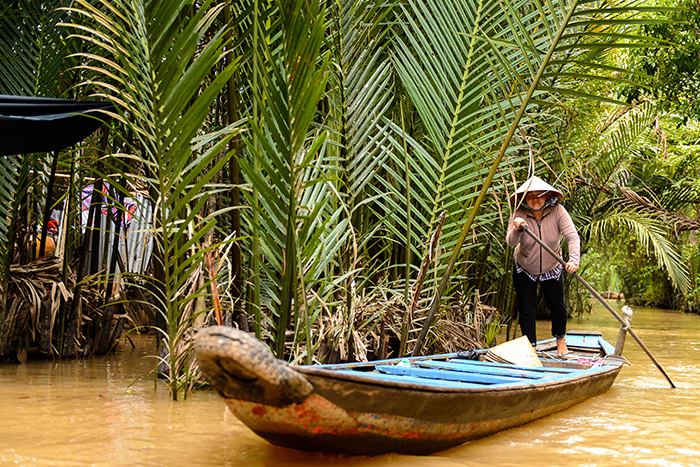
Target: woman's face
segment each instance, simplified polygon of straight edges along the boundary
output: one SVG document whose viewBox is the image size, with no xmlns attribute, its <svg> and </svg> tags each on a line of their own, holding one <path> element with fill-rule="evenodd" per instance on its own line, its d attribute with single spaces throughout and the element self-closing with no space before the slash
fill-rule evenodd
<svg viewBox="0 0 700 467">
<path fill-rule="evenodd" d="M 545 204 L 547 199 L 546 195 L 547 191 L 533 191 L 527 193 L 525 197 L 525 201 L 528 206 L 529 207 L 534 210 L 538 210 L 543 208 Z"/>
</svg>

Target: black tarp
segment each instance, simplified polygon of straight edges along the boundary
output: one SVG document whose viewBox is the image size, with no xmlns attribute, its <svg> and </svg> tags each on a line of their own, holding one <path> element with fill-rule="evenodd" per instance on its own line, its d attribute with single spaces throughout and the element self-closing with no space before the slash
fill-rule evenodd
<svg viewBox="0 0 700 467">
<path fill-rule="evenodd" d="M 23 154 L 37 152 L 48 152 L 63 149 L 83 140 L 97 129 L 104 121 L 108 121 L 109 117 L 105 112 L 115 112 L 112 103 L 87 100 L 76 100 L 0 95 L 0 155 Z"/>
</svg>

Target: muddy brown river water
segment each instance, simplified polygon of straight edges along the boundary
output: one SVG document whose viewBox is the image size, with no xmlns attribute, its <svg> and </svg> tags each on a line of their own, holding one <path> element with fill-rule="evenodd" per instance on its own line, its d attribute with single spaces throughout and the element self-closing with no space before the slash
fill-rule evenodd
<svg viewBox="0 0 700 467">
<path fill-rule="evenodd" d="M 678 387 L 674 391 L 635 341 L 628 337 L 624 354 L 633 365 L 624 367 L 611 390 L 566 411 L 496 435 L 429 456 L 386 455 L 374 457 L 345 457 L 310 453 L 275 447 L 259 438 L 233 417 L 218 396 L 208 391 L 199 391 L 185 401 L 170 402 L 166 388 L 149 377 L 141 378 L 155 363 L 143 358 L 144 349 L 150 349 L 150 337 L 138 338 L 136 350 L 122 344 L 116 355 L 86 360 L 0 365 L 0 465 L 39 466 L 322 466 L 420 467 L 467 466 L 615 466 L 626 465 L 700 467 L 700 316 L 638 307 L 631 325 Z M 569 320 L 569 329 L 601 330 L 605 338 L 614 344 L 617 334 L 617 322 L 603 307 L 595 307 L 591 316 Z M 539 338 L 547 337 L 548 323 L 538 323 Z"/>
</svg>

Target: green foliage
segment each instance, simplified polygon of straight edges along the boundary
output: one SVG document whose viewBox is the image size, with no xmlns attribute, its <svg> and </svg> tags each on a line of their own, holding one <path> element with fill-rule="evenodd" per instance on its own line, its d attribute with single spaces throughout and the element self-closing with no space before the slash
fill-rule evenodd
<svg viewBox="0 0 700 467">
<path fill-rule="evenodd" d="M 454 249 L 436 296 L 441 296 L 486 190 L 504 154 L 530 143 L 525 133 L 522 139 L 512 139 L 517 128 L 545 127 L 548 114 L 535 113 L 535 103 L 549 108 L 559 100 L 567 98 L 587 98 L 618 104 L 622 103 L 605 93 L 605 88 L 580 85 L 591 81 L 600 83 L 615 82 L 627 70 L 606 64 L 603 58 L 622 48 L 644 49 L 654 43 L 635 33 L 635 25 L 656 23 L 656 19 L 639 18 L 640 13 L 656 12 L 664 9 L 644 9 L 630 3 L 612 7 L 606 2 L 574 2 L 565 8 L 553 8 L 551 4 L 514 1 L 484 4 L 459 3 L 463 14 L 451 4 L 442 7 L 429 2 L 406 15 L 413 20 L 402 23 L 408 41 L 399 43 L 397 62 L 398 72 L 427 129 L 437 159 L 434 165 L 442 170 L 431 185 L 437 189 L 432 201 L 452 213 L 458 210 L 469 213 L 469 220 L 446 224 L 445 245 Z M 452 178 L 452 162 L 464 166 L 468 162 L 473 164 L 482 157 L 493 162 L 469 173 L 478 174 L 476 180 L 459 175 Z M 451 24 L 455 17 L 468 19 L 465 23 L 456 25 L 455 29 L 462 32 L 456 37 L 435 39 L 440 24 Z M 543 150 L 555 144 L 554 135 L 545 133 L 540 143 Z M 491 128 L 483 123 L 488 114 L 488 122 L 499 125 Z M 430 219 L 435 218 L 439 210 L 433 207 Z M 430 319 L 438 304 L 437 299 L 431 308 Z M 510 163 L 517 167 L 521 163 L 514 158 Z M 526 110 L 539 118 L 531 120 Z M 470 81 L 478 76 L 480 85 Z M 471 144 L 480 144 L 473 153 Z M 478 125 L 478 133 L 469 132 Z M 420 51 L 412 58 L 411 50 Z M 496 179 L 507 179 L 504 173 Z M 465 145 L 454 145 L 456 140 Z M 490 164 L 491 172 L 485 176 Z"/>
<path fill-rule="evenodd" d="M 485 346 L 490 346 L 495 341 L 501 330 L 502 326 L 498 319 L 494 318 L 486 327 L 486 329 L 484 333 L 483 342 Z"/>
<path fill-rule="evenodd" d="M 684 302 L 680 305 L 685 311 L 690 312 L 700 313 L 700 248 L 698 244 L 697 234 L 689 235 L 684 248 L 684 256 L 687 260 L 691 274 L 691 286 L 689 290 L 684 296 Z"/>
<path fill-rule="evenodd" d="M 5 267 L 2 267 L 2 276 L 4 276 L 4 272 L 9 264 L 10 259 L 9 256 L 13 250 L 12 245 L 9 239 L 13 238 L 13 234 L 10 230 L 13 210 L 12 208 L 15 197 L 15 187 L 17 186 L 18 174 L 18 160 L 14 157 L 0 157 L 0 169 L 4 175 L 0 179 L 0 263 Z"/>
<path fill-rule="evenodd" d="M 70 5 L 71 1 L 63 0 L 35 1 L 31 0 L 18 0 L 4 3 L 0 8 L 0 59 L 4 64 L 0 67 L 0 94 L 7 94 L 29 96 L 64 97 L 73 84 L 74 72 L 69 68 L 77 62 L 70 55 L 78 49 L 78 38 L 69 38 L 69 32 L 57 25 L 64 19 L 64 13 L 58 8 Z"/>
<path fill-rule="evenodd" d="M 697 90 L 700 86 L 700 23 L 700 4 L 695 0 L 660 0 L 655 3 L 680 8 L 665 14 L 669 22 L 645 25 L 642 33 L 658 40 L 664 46 L 652 49 L 643 54 L 630 54 L 629 59 L 633 68 L 648 75 L 649 79 L 644 81 L 645 87 L 629 85 L 622 88 L 621 94 L 630 102 L 651 96 L 662 111 L 681 114 L 683 123 L 688 123 L 689 119 L 700 119 L 700 103 L 697 98 Z"/>
<path fill-rule="evenodd" d="M 671 206 L 685 205 L 692 190 L 672 198 L 678 177 L 659 181 L 658 172 L 646 173 L 657 155 L 650 111 L 637 109 L 600 119 L 582 114 L 581 107 L 600 113 L 620 103 L 616 88 L 644 82 L 645 74 L 624 67 L 622 50 L 645 51 L 656 42 L 640 34 L 640 25 L 654 26 L 662 9 L 641 7 L 634 2 L 513 0 L 490 2 L 481 0 L 388 2 L 250 1 L 214 5 L 205 1 L 76 0 L 69 12 L 75 35 L 65 41 L 80 41 L 80 54 L 73 55 L 84 91 L 110 99 L 119 106 L 112 154 L 102 158 L 105 176 L 116 187 L 132 182 L 148 190 L 155 207 L 156 268 L 154 296 L 168 328 L 163 335 L 170 354 L 168 376 L 173 397 L 192 381 L 186 346 L 195 301 L 205 298 L 209 277 L 201 276 L 202 259 L 218 245 L 210 239 L 219 227 L 222 238 L 235 234 L 242 245 L 248 316 L 259 338 L 269 341 L 279 357 L 311 363 L 324 340 L 346 347 L 349 358 L 387 317 L 379 310 L 367 322 L 356 323 L 358 297 L 384 292 L 408 310 L 414 277 L 445 211 L 441 238 L 433 247 L 421 303 L 445 291 L 445 300 L 434 300 L 436 308 L 457 297 L 465 304 L 476 291 L 508 310 L 510 253 L 503 245 L 507 195 L 537 166 L 549 166 L 574 197 L 566 202 L 587 240 L 629 228 L 681 287 L 688 276 L 664 226 Z M 213 197 L 232 187 L 217 183 L 235 160 L 242 169 L 242 205 L 210 209 Z M 627 205 L 643 186 L 663 187 L 665 214 Z M 242 210 L 241 232 L 232 232 L 219 222 L 228 207 Z M 242 117 L 243 121 L 224 128 L 221 121 L 233 105 Z M 406 311 L 402 324 L 414 343 L 417 327 Z M 686 186 L 694 163 L 676 165 Z M 235 136 L 240 144 L 233 154 L 226 146 Z M 221 23 L 230 6 L 231 24 Z M 226 82 L 234 91 L 223 97 Z"/>
<path fill-rule="evenodd" d="M 221 59 L 223 29 L 213 26 L 222 6 L 210 6 L 210 2 L 194 3 L 185 0 L 164 3 L 156 1 L 101 1 L 95 6 L 92 2 L 78 0 L 70 10 L 74 19 L 72 24 L 96 53 L 79 53 L 91 77 L 85 84 L 98 96 L 108 97 L 119 107 L 119 114 L 114 116 L 136 138 L 128 156 L 138 167 L 145 167 L 145 173 L 132 175 L 147 187 L 153 205 L 156 272 L 155 279 L 157 307 L 168 327 L 162 330 L 168 356 L 166 362 L 169 385 L 174 399 L 189 383 L 187 340 L 193 300 L 203 294 L 208 282 L 189 282 L 199 274 L 205 255 L 218 245 L 205 243 L 205 236 L 212 231 L 221 212 L 206 212 L 205 205 L 217 188 L 210 183 L 231 155 L 220 156 L 236 132 L 232 130 L 209 136 L 201 134 L 214 100 L 235 70 L 235 61 L 214 76 L 210 73 Z M 116 178 L 109 182 L 126 191 Z"/>
<path fill-rule="evenodd" d="M 625 301 L 633 305 L 641 305 L 659 308 L 671 308 L 677 305 L 672 299 L 668 292 L 668 281 L 666 276 L 659 269 L 648 262 L 644 262 L 637 260 L 631 260 L 622 264 L 619 269 L 625 295 Z"/>
<path fill-rule="evenodd" d="M 623 162 L 619 171 L 623 176 L 615 185 L 600 191 L 600 209 L 595 216 L 600 221 L 592 223 L 584 260 L 590 266 L 588 270 L 602 290 L 609 290 L 614 278 L 622 287 L 623 275 L 626 288 L 625 297 L 631 301 L 670 307 L 692 307 L 696 278 L 693 260 L 698 250 L 694 232 L 700 228 L 697 218 L 697 200 L 700 193 L 697 178 L 698 169 L 697 123 L 690 122 L 682 127 L 677 125 L 678 117 L 661 116 L 650 121 L 645 130 L 652 139 L 646 138 L 645 144 L 638 144 L 633 156 Z"/>
<path fill-rule="evenodd" d="M 565 162 L 561 167 L 572 186 L 569 191 L 570 200 L 565 203 L 579 229 L 585 251 L 588 243 L 611 238 L 621 234 L 636 239 L 636 244 L 657 260 L 658 267 L 666 271 L 674 285 L 682 291 L 687 289 L 689 278 L 688 271 L 677 247 L 672 240 L 673 230 L 669 220 L 669 210 L 676 209 L 668 203 L 668 209 L 663 208 L 664 203 L 650 203 L 644 201 L 644 196 L 657 196 L 661 191 L 652 194 L 648 192 L 658 174 L 652 162 L 662 156 L 660 140 L 654 126 L 656 115 L 651 104 L 613 109 L 601 107 L 606 111 L 598 113 L 592 118 L 582 118 L 569 134 L 564 149 Z"/>
<path fill-rule="evenodd" d="M 255 90 L 259 105 L 261 120 L 251 120 L 254 139 L 248 142 L 252 161 L 241 160 L 241 167 L 252 189 L 248 198 L 254 218 L 246 216 L 262 256 L 260 281 L 264 303 L 253 303 L 256 308 L 262 305 L 272 314 L 264 319 L 278 357 L 285 357 L 286 331 L 294 329 L 295 355 L 305 354 L 309 364 L 319 341 L 319 336 L 313 337 L 311 326 L 318 321 L 321 310 L 337 286 L 327 274 L 334 265 L 339 251 L 347 240 L 349 223 L 333 183 L 333 165 L 326 142 L 326 130 L 312 127 L 318 104 L 327 85 L 329 53 L 322 51 L 325 13 L 316 2 L 288 3 L 283 9 L 278 27 L 279 53 L 271 63 L 265 60 L 274 53 L 264 46 L 253 50 L 253 59 L 260 72 L 260 88 Z"/>
<path fill-rule="evenodd" d="M 592 245 L 593 241 L 589 242 L 587 251 L 582 257 L 581 261 L 580 274 L 584 274 L 586 279 L 593 288 L 601 293 L 609 291 L 620 293 L 622 290 L 622 285 L 618 270 L 619 266 L 627 260 L 619 248 L 615 239 L 608 237 L 606 242 L 604 242 L 599 245 Z"/>
<path fill-rule="evenodd" d="M 566 299 L 568 306 L 569 314 L 577 317 L 581 317 L 591 312 L 592 308 L 591 294 L 586 287 L 581 284 L 578 280 L 567 274 L 565 281 L 566 287 L 565 286 Z M 587 277 L 587 269 L 583 267 L 577 272 L 580 274 Z"/>
</svg>

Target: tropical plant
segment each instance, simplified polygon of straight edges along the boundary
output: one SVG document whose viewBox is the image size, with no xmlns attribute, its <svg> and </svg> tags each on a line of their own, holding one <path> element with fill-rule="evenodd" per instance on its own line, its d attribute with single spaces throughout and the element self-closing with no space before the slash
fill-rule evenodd
<svg viewBox="0 0 700 467">
<path fill-rule="evenodd" d="M 573 98 L 620 104 L 609 85 L 639 77 L 606 58 L 625 48 L 641 49 L 655 43 L 634 30 L 636 24 L 654 24 L 658 8 L 643 8 L 633 2 L 516 0 L 439 2 L 430 0 L 383 4 L 361 1 L 328 2 L 295 0 L 230 2 L 213 6 L 207 1 L 76 0 L 68 12 L 81 52 L 77 55 L 83 91 L 111 99 L 119 107 L 115 128 L 96 174 L 124 193 L 129 182 L 148 191 L 155 214 L 156 259 L 151 291 L 168 330 L 163 333 L 170 357 L 168 374 L 174 398 L 187 383 L 186 332 L 191 323 L 189 312 L 214 277 L 199 275 L 203 258 L 218 245 L 209 235 L 227 238 L 232 231 L 215 223 L 229 207 L 240 208 L 242 226 L 234 234 L 245 252 L 240 267 L 248 289 L 239 293 L 258 337 L 269 341 L 279 357 L 311 363 L 325 345 L 342 346 L 345 358 L 363 358 L 363 340 L 373 335 L 383 347 L 389 329 L 400 329 L 400 352 L 418 352 L 445 333 L 466 328 L 447 325 L 448 319 L 467 325 L 469 305 L 489 301 L 508 306 L 494 291 L 508 289 L 509 252 L 502 244 L 509 192 L 537 166 L 550 166 L 558 160 L 556 123 L 567 120 L 559 110 Z M 239 187 L 215 185 L 225 167 L 234 178 L 233 153 L 242 171 Z M 230 151 L 224 147 L 236 135 L 236 114 L 245 117 L 246 131 L 238 134 L 242 144 Z M 226 206 L 226 196 L 233 187 L 243 190 L 241 206 Z M 357 318 L 368 298 L 386 297 L 386 302 Z M 209 207 L 215 193 L 219 208 Z M 401 326 L 391 321 L 398 312 Z"/>
<path fill-rule="evenodd" d="M 537 146 L 530 143 L 533 151 L 552 147 L 552 137 L 545 131 L 536 131 L 544 126 L 554 104 L 568 96 L 608 102 L 623 103 L 593 88 L 584 90 L 579 83 L 588 81 L 614 82 L 620 78 L 611 74 L 633 77 L 624 68 L 606 63 L 600 58 L 622 48 L 641 48 L 651 46 L 651 40 L 632 32 L 628 25 L 657 22 L 655 18 L 640 18 L 641 13 L 653 13 L 662 9 L 640 7 L 630 1 L 611 5 L 607 2 L 574 2 L 554 6 L 548 2 L 530 2 L 504 1 L 497 4 L 462 2 L 458 5 L 427 2 L 416 5 L 410 16 L 417 20 L 403 22 L 411 43 L 400 46 L 399 72 L 428 130 L 434 145 L 442 150 L 443 162 L 440 167 L 450 168 L 451 158 L 469 157 L 457 166 L 483 158 L 485 167 L 492 166 L 484 180 L 487 170 L 473 167 L 467 172 L 473 182 L 455 176 L 456 186 L 445 192 L 446 200 L 439 195 L 434 197 L 445 207 L 460 206 L 455 212 L 471 212 L 466 222 L 457 217 L 452 225 L 446 223 L 446 243 L 453 251 L 431 309 L 431 316 L 437 309 L 467 235 L 504 155 L 518 153 L 510 145 L 519 127 L 517 143 L 524 146 L 531 140 L 539 141 Z M 441 25 L 453 23 L 455 17 L 467 22 L 448 29 Z M 457 194 L 463 194 L 458 202 L 448 202 Z M 516 167 L 523 167 L 516 158 L 509 163 Z M 509 180 L 503 172 L 496 180 Z M 412 59 L 409 50 L 415 50 L 417 59 Z M 440 180 L 450 181 L 450 176 L 441 176 Z M 486 217 L 483 222 L 493 225 Z"/>
<path fill-rule="evenodd" d="M 630 62 L 630 67 L 641 71 L 649 77 L 645 82 L 645 87 L 631 83 L 622 88 L 621 93 L 630 103 L 636 100 L 652 97 L 660 110 L 681 116 L 681 123 L 686 124 L 700 118 L 700 104 L 695 96 L 700 79 L 700 39 L 697 32 L 700 27 L 700 4 L 694 0 L 657 0 L 653 3 L 666 6 L 683 7 L 682 10 L 669 11 L 666 16 L 675 21 L 644 25 L 644 33 L 664 43 L 673 44 L 673 47 L 661 47 L 652 49 L 643 54 L 630 54 L 627 60 Z"/>
<path fill-rule="evenodd" d="M 317 2 L 300 2 L 281 4 L 279 28 L 281 39 L 278 60 L 265 66 L 261 64 L 272 52 L 268 49 L 254 50 L 253 59 L 262 71 L 260 93 L 256 93 L 261 117 L 260 128 L 254 120 L 251 126 L 257 138 L 250 143 L 254 165 L 241 160 L 241 166 L 255 191 L 250 203 L 254 208 L 258 206 L 267 214 L 257 213 L 256 230 L 262 255 L 267 259 L 261 265 L 266 308 L 271 311 L 269 328 L 275 330 L 272 339 L 278 357 L 284 357 L 286 331 L 291 328 L 295 333 L 294 343 L 303 341 L 306 351 L 296 352 L 310 362 L 320 336 L 313 336 L 311 327 L 318 319 L 323 304 L 335 287 L 327 273 L 348 235 L 348 218 L 342 219 L 343 204 L 339 202 L 331 180 L 332 172 L 323 128 L 312 129 L 318 103 L 325 90 L 328 77 L 328 53 L 321 53 L 325 30 L 324 13 Z"/>
<path fill-rule="evenodd" d="M 71 97 L 71 87 L 76 74 L 69 68 L 76 62 L 70 55 L 78 48 L 78 40 L 69 39 L 67 31 L 57 26 L 62 17 L 62 12 L 55 10 L 68 2 L 59 0 L 40 2 L 20 0 L 4 3 L 0 8 L 0 56 L 2 64 L 0 68 L 0 94 L 53 97 Z M 29 238 L 35 238 L 36 231 L 46 226 L 55 198 L 50 188 L 54 185 L 56 172 L 72 155 L 57 153 L 48 153 L 2 156 L 0 163 L 2 167 L 0 183 L 0 321 L 6 327 L 8 288 L 11 262 L 18 261 L 23 264 L 36 258 L 36 250 L 30 247 Z"/>
<path fill-rule="evenodd" d="M 44 1 L 18 0 L 10 2 L 4 2 L 0 9 L 0 58 L 3 62 L 0 72 L 0 94 L 6 94 L 26 96 L 65 97 L 74 83 L 75 71 L 69 68 L 76 63 L 71 54 L 78 50 L 79 42 L 77 38 L 69 39 L 69 32 L 57 26 L 65 14 L 58 8 L 71 4 L 69 0 L 52 0 Z"/>
<path fill-rule="evenodd" d="M 681 290 L 687 289 L 688 273 L 677 250 L 670 240 L 668 216 L 660 216 L 658 211 L 643 209 L 634 191 L 646 179 L 636 176 L 634 167 L 645 165 L 642 161 L 648 158 L 643 154 L 650 149 L 654 150 L 656 145 L 654 130 L 655 111 L 647 104 L 638 108 L 622 108 L 621 114 L 615 113 L 595 131 L 587 131 L 589 154 L 587 165 L 581 168 L 579 188 L 573 193 L 572 213 L 582 226 L 583 235 L 603 238 L 618 230 L 631 232 L 643 248 L 652 250 L 662 268 L 667 270 L 672 281 Z"/>
<path fill-rule="evenodd" d="M 586 235 L 594 252 L 601 252 L 606 259 L 604 263 L 614 268 L 607 273 L 619 276 L 624 269 L 625 297 L 629 300 L 667 306 L 679 306 L 674 296 L 686 294 L 692 281 L 692 259 L 694 247 L 688 248 L 692 241 L 688 233 L 698 229 L 696 206 L 698 191 L 696 179 L 698 155 L 688 146 L 682 147 L 684 135 L 668 135 L 669 127 L 674 131 L 676 126 L 671 118 L 664 131 L 650 103 L 639 106 L 623 108 L 622 112 L 613 114 L 595 128 L 587 129 L 589 150 L 581 151 L 591 162 L 590 168 L 584 166 L 578 175 L 580 182 L 576 192 L 574 205 L 579 215 L 586 220 Z M 648 292 L 643 299 L 640 292 L 646 290 L 649 282 L 661 283 L 666 280 L 664 276 L 668 277 L 676 292 L 666 286 L 655 290 L 662 295 L 651 298 Z M 656 259 L 657 265 L 648 267 L 648 259 Z"/>
<path fill-rule="evenodd" d="M 355 358 L 355 342 L 367 339 L 356 339 L 359 324 L 356 317 L 357 291 L 383 281 L 383 274 L 391 274 L 391 268 L 396 262 L 383 263 L 389 267 L 375 269 L 379 274 L 363 274 L 386 260 L 387 242 L 395 249 L 404 248 L 404 256 L 411 257 L 411 244 L 405 241 L 401 244 L 394 243 L 395 236 L 387 232 L 396 229 L 390 214 L 394 209 L 381 209 L 382 199 L 393 197 L 393 181 L 401 172 L 386 169 L 386 163 L 395 151 L 392 124 L 397 104 L 397 88 L 388 50 L 391 31 L 387 24 L 393 20 L 394 3 L 363 1 L 329 3 L 327 18 L 330 33 L 328 38 L 333 66 L 329 70 L 329 90 L 325 98 L 329 105 L 325 123 L 328 127 L 329 148 L 337 163 L 336 189 L 345 208 L 341 215 L 351 223 L 353 236 L 343 247 L 334 267 L 335 273 L 343 279 L 340 303 L 331 307 L 342 315 L 342 332 L 329 331 L 327 341 L 337 347 L 340 342 L 347 342 L 349 358 Z M 410 216 L 398 231 L 407 231 L 406 239 L 411 237 Z M 370 321 L 374 324 L 363 332 L 366 336 L 381 318 Z M 383 252 L 371 257 L 365 253 L 371 250 Z"/>
<path fill-rule="evenodd" d="M 232 126 L 221 132 L 203 134 L 212 104 L 236 68 L 236 60 L 220 70 L 214 67 L 222 58 L 224 27 L 213 27 L 224 5 L 211 6 L 211 2 L 174 1 L 165 3 L 161 2 L 102 1 L 97 3 L 79 0 L 69 10 L 75 20 L 71 25 L 91 47 L 91 51 L 78 54 L 84 64 L 79 67 L 92 71 L 84 84 L 94 95 L 111 99 L 119 108 L 118 114 L 113 116 L 133 135 L 134 142 L 127 140 L 126 153 L 115 156 L 110 168 L 118 169 L 117 159 L 124 159 L 143 171 L 131 174 L 121 173 L 119 177 L 107 177 L 121 192 L 129 192 L 120 179 L 122 175 L 131 175 L 147 188 L 154 215 L 153 227 L 155 272 L 153 279 L 155 304 L 167 327 L 160 329 L 166 349 L 167 377 L 173 398 L 190 383 L 187 358 L 182 348 L 189 338 L 191 303 L 204 293 L 209 282 L 189 283 L 202 267 L 206 254 L 218 246 L 216 242 L 206 244 L 204 240 L 214 227 L 221 212 L 206 212 L 208 197 L 222 188 L 210 183 L 231 155 L 225 152 L 226 144 L 236 133 Z"/>
</svg>

